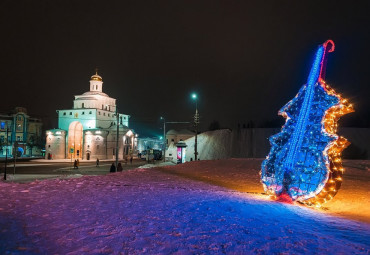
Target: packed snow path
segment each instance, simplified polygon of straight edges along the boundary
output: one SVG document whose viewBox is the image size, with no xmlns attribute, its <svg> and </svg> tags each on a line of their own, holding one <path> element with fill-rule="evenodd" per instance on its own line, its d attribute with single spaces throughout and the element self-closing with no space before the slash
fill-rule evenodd
<svg viewBox="0 0 370 255">
<path fill-rule="evenodd" d="M 171 174 L 154 169 L 140 169 L 103 176 L 89 176 L 76 179 L 50 180 L 25 184 L 0 183 L 0 253 L 43 254 L 140 254 L 144 253 L 153 254 L 199 254 L 203 253 L 270 254 L 276 253 L 307 254 L 317 253 L 328 254 L 338 253 L 345 254 L 369 254 L 370 224 L 330 216 L 301 206 L 270 201 L 261 196 L 255 196 L 210 184 Z M 188 165 L 195 167 L 197 163 Z"/>
</svg>

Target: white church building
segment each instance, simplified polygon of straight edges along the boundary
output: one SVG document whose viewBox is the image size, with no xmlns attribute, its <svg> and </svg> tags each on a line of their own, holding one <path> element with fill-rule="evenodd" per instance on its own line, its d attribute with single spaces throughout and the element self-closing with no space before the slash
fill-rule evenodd
<svg viewBox="0 0 370 255">
<path fill-rule="evenodd" d="M 102 77 L 97 74 L 91 76 L 90 83 L 90 91 L 84 93 L 75 97 L 73 104 L 73 109 L 57 110 L 58 118 L 58 129 L 46 130 L 45 159 L 65 159 L 69 158 L 78 159 L 115 159 L 116 155 L 117 128 L 116 99 L 110 97 L 102 91 L 103 82 Z M 129 115 L 118 113 L 119 134 L 118 139 L 119 143 L 118 158 L 122 159 L 135 152 L 137 143 L 133 129 L 129 129 Z"/>
</svg>

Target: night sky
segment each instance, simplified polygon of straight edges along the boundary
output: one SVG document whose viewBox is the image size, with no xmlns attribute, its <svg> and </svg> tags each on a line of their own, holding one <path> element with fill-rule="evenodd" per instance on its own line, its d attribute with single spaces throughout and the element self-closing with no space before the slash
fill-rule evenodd
<svg viewBox="0 0 370 255">
<path fill-rule="evenodd" d="M 330 38 L 336 43 L 336 50 L 329 55 L 326 80 L 331 86 L 354 104 L 356 113 L 346 115 L 340 123 L 347 126 L 370 127 L 370 83 L 368 78 L 370 53 L 370 1 L 347 1 L 341 4 L 336 1 L 127 1 L 35 1 L 1 0 L 0 5 L 0 27 L 1 31 L 0 50 L 1 100 L 0 111 L 6 111 L 18 106 L 26 107 L 30 115 L 42 117 L 45 121 L 45 128 L 54 128 L 57 124 L 56 110 L 72 108 L 74 96 L 89 91 L 89 81 L 96 67 L 103 78 L 103 91 L 117 100 L 119 111 L 131 115 L 131 127 L 147 135 L 161 134 L 159 117 L 163 116 L 169 121 L 190 121 L 196 107 L 190 96 L 193 91 L 199 94 L 198 106 L 201 117 L 201 131 L 206 131 L 212 121 L 217 120 L 222 127 L 232 128 L 252 121 L 257 126 L 266 126 L 278 118 L 277 113 L 280 108 L 296 95 L 299 89 L 306 81 L 317 46 Z M 150 127 L 154 134 L 143 128 Z M 168 128 L 180 128 L 173 125 Z"/>
</svg>

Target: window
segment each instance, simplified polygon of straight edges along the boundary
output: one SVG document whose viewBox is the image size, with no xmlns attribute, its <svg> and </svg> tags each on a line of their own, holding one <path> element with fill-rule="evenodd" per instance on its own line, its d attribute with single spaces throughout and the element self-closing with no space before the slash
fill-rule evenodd
<svg viewBox="0 0 370 255">
<path fill-rule="evenodd" d="M 21 141 L 21 140 L 20 136 L 17 136 L 16 139 L 17 141 Z"/>
<path fill-rule="evenodd" d="M 5 122 L 1 122 L 0 127 L 3 131 L 5 128 Z"/>
<path fill-rule="evenodd" d="M 110 117 L 110 114 L 108 112 L 108 117 Z"/>
<path fill-rule="evenodd" d="M 105 116 L 106 114 L 104 111 L 103 115 Z"/>
<path fill-rule="evenodd" d="M 102 108 L 104 111 L 104 105 L 102 103 Z"/>
<path fill-rule="evenodd" d="M 22 131 L 22 125 L 18 124 L 17 127 L 17 131 Z"/>
<path fill-rule="evenodd" d="M 22 121 L 22 117 L 20 116 L 16 117 L 18 118 L 18 121 Z"/>
<path fill-rule="evenodd" d="M 126 120 L 126 117 L 123 118 Z"/>
<path fill-rule="evenodd" d="M 174 142 L 174 139 L 171 139 L 171 142 Z"/>
<path fill-rule="evenodd" d="M 66 114 L 66 112 L 64 112 L 63 115 L 64 117 Z"/>
<path fill-rule="evenodd" d="M 92 114 L 92 111 L 89 111 L 89 114 Z"/>
<path fill-rule="evenodd" d="M 86 113 L 83 111 L 82 114 L 83 115 Z"/>
<path fill-rule="evenodd" d="M 70 112 L 69 115 L 72 115 L 72 112 Z"/>
<path fill-rule="evenodd" d="M 84 108 L 84 103 L 82 103 L 82 108 Z"/>
<path fill-rule="evenodd" d="M 98 90 L 98 85 L 96 85 L 96 90 Z"/>
<path fill-rule="evenodd" d="M 98 114 L 101 115 L 101 112 L 99 110 Z"/>
</svg>

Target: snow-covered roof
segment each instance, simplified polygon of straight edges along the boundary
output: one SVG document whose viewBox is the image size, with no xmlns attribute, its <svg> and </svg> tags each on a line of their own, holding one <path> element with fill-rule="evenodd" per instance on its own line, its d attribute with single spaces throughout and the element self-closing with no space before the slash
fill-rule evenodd
<svg viewBox="0 0 370 255">
<path fill-rule="evenodd" d="M 99 100 L 97 98 L 89 96 L 75 96 L 78 97 L 74 100 Z"/>
<path fill-rule="evenodd" d="M 83 95 L 99 95 L 109 97 L 106 93 L 95 91 L 89 91 L 82 94 Z"/>
<path fill-rule="evenodd" d="M 172 129 L 170 130 L 165 134 L 168 135 L 195 135 L 195 133 L 189 130 L 185 129 L 183 129 L 179 131 Z"/>
<path fill-rule="evenodd" d="M 168 135 L 177 135 L 178 133 L 176 130 L 172 129 L 170 130 L 165 134 Z"/>
</svg>

